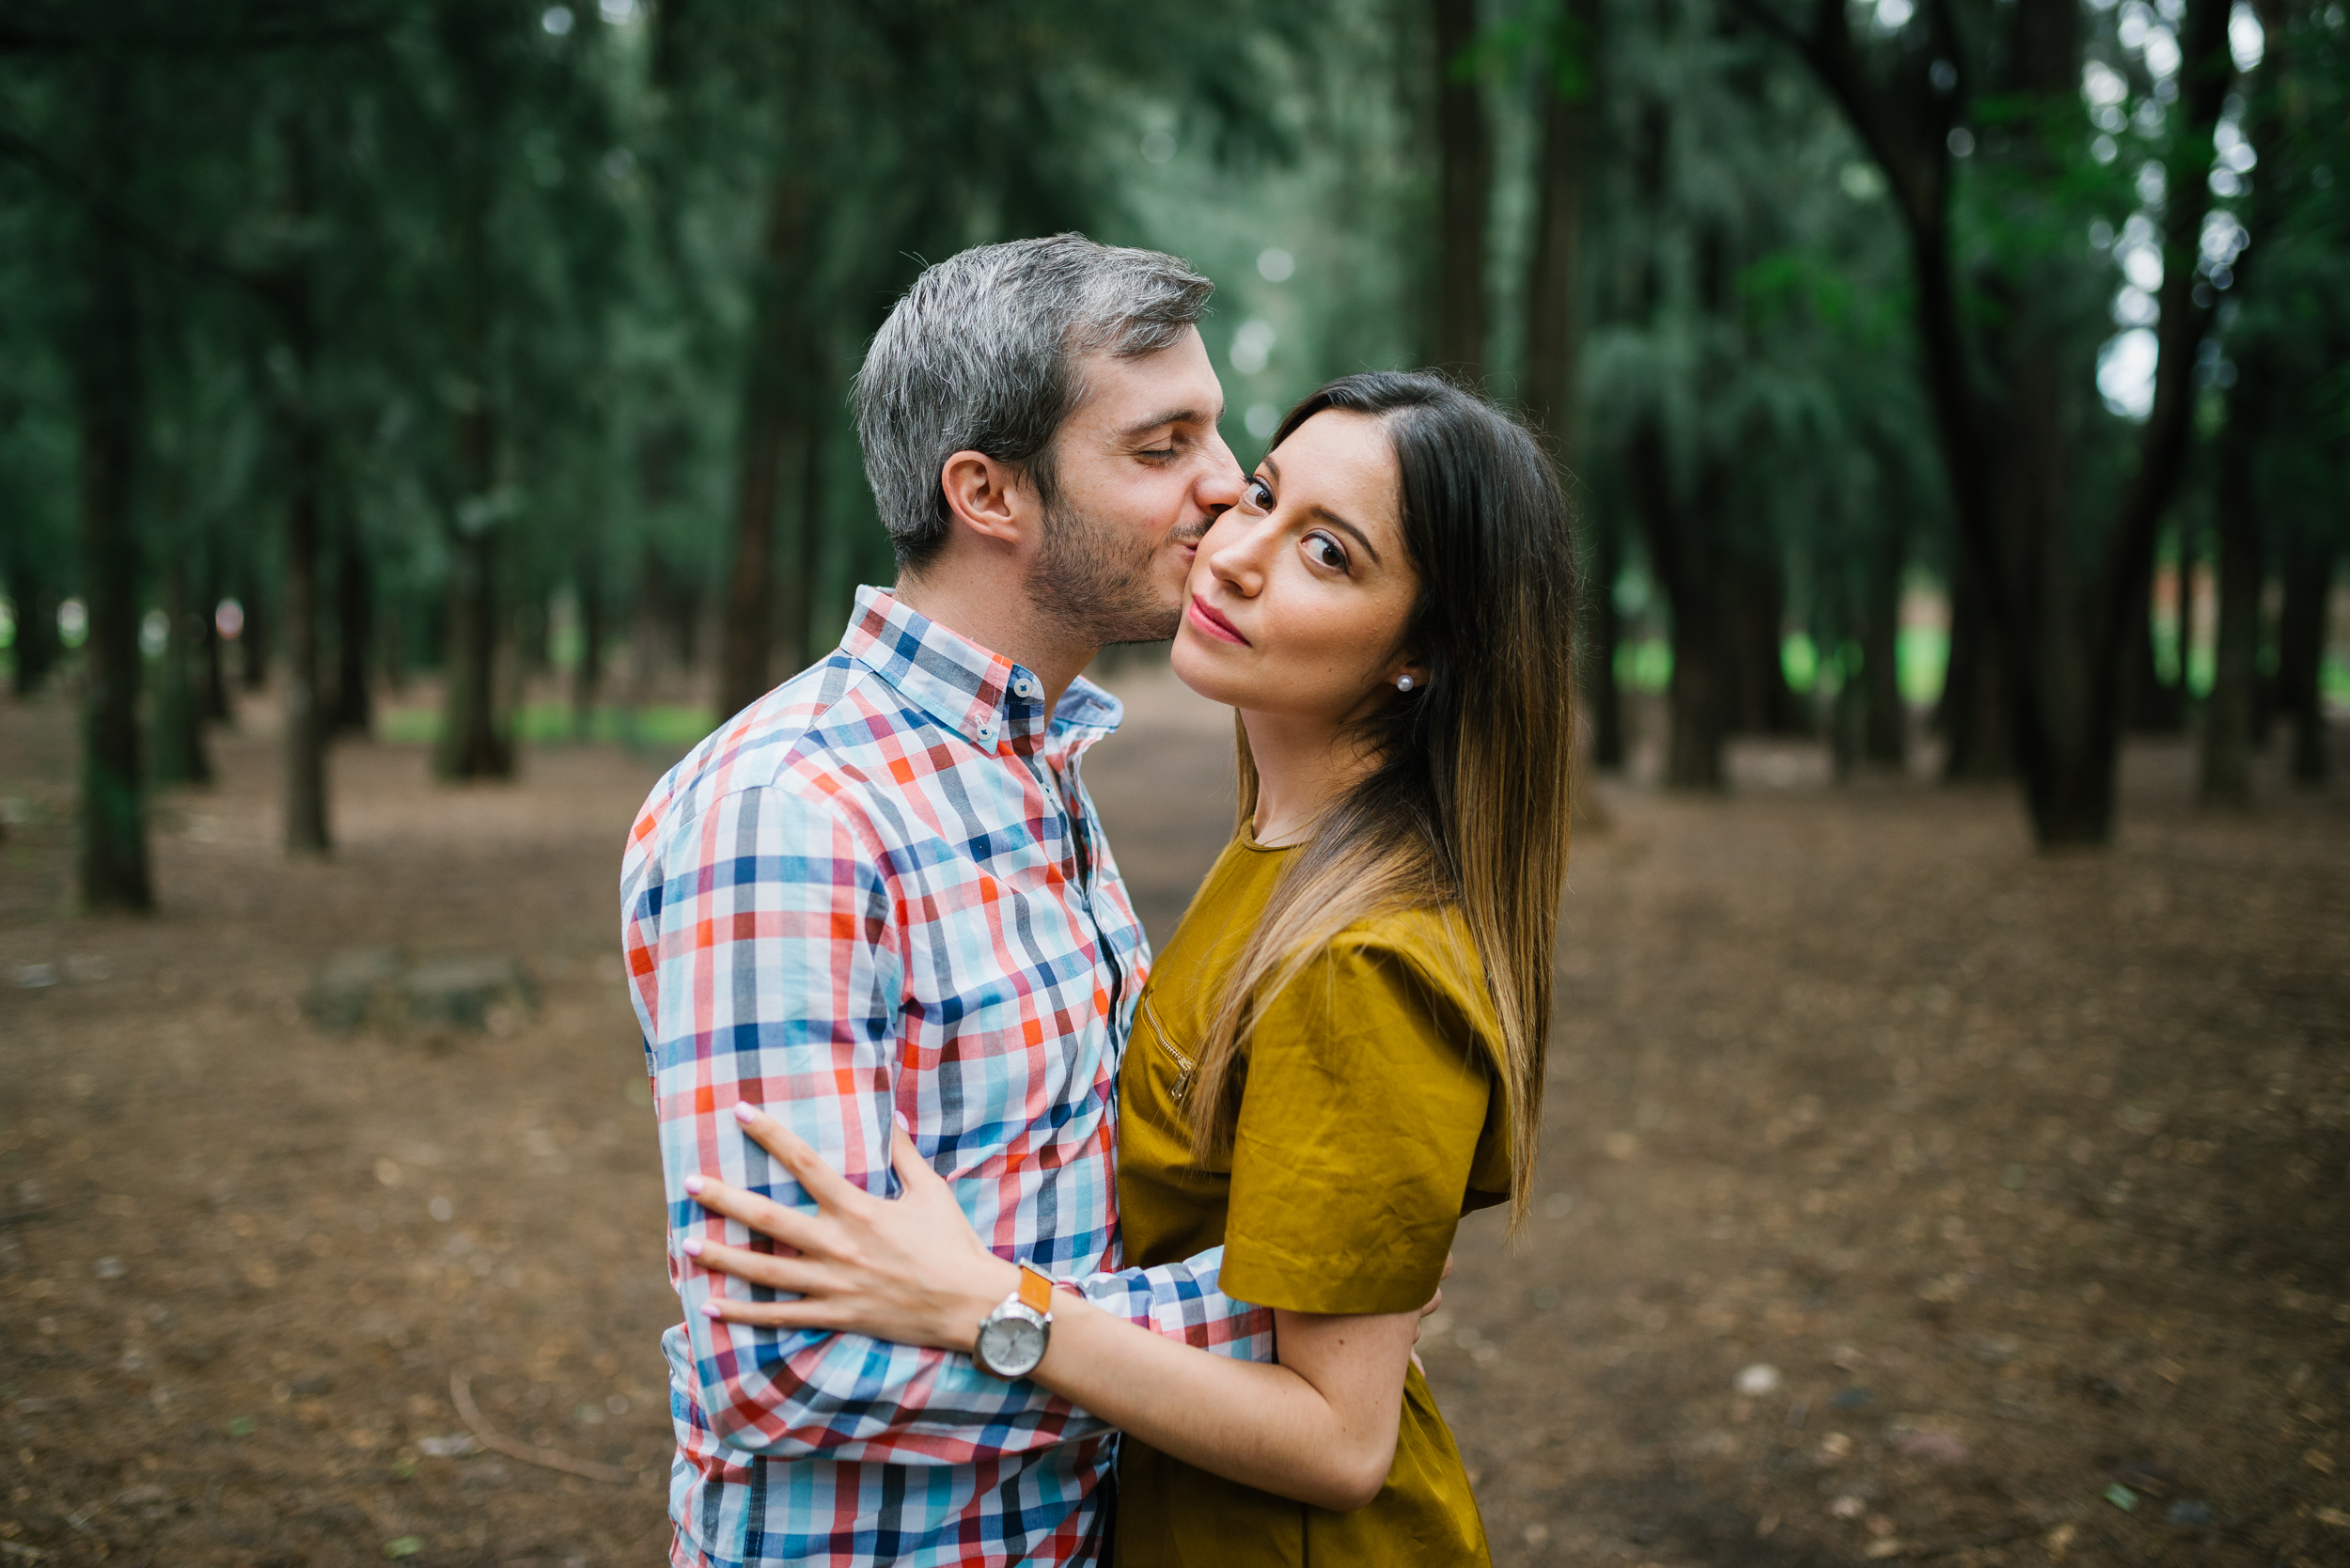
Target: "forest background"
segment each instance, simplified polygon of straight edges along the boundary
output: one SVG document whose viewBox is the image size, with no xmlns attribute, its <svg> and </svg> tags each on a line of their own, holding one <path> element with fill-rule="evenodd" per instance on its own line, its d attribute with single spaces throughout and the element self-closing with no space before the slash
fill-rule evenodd
<svg viewBox="0 0 2350 1568">
<path fill-rule="evenodd" d="M 1525 413 L 1573 479 L 1584 561 L 1586 782 L 1562 921 L 1538 1203 L 1517 1247 L 1473 1219 L 1422 1350 L 1502 1563 L 2334 1563 L 2350 1537 L 2350 599 L 2340 581 L 2350 410 L 2350 22 L 2340 0 L 1208 0 L 1158 13 L 1081 0 L 0 0 L 0 1559 L 50 1562 L 592 1564 L 657 1555 L 672 1437 L 659 1336 L 673 1322 L 645 1056 L 612 936 L 618 846 L 645 791 L 715 722 L 834 644 L 855 584 L 890 580 L 846 409 L 863 344 L 921 265 L 973 243 L 1069 228 L 1185 255 L 1219 285 L 1205 329 L 1243 463 L 1313 385 L 1361 367 L 1437 365 Z M 1231 829 L 1230 722 L 1138 650 L 1103 661 L 1129 719 L 1086 768 L 1138 913 L 1162 944 Z"/>
<path fill-rule="evenodd" d="M 206 775 L 205 727 L 231 719 L 237 683 L 286 682 L 288 846 L 329 847 L 324 748 L 345 731 L 432 737 L 444 776 L 507 774 L 517 744 L 585 735 L 685 741 L 833 643 L 854 584 L 891 576 L 846 416 L 845 386 L 868 336 L 923 260 L 988 240 L 1069 228 L 1186 255 L 1220 283 L 1208 337 L 1228 383 L 1231 446 L 1250 462 L 1284 407 L 1329 375 L 1371 366 L 1440 365 L 1528 413 L 1574 478 L 1592 586 L 1584 622 L 1593 762 L 1623 765 L 1625 690 L 1667 693 L 1666 780 L 1716 787 L 1730 734 L 1825 732 L 1841 765 L 1902 762 L 1921 708 L 1952 777 L 2017 777 L 2041 842 L 2109 839 L 2120 736 L 2200 722 L 2207 798 L 2246 800 L 2249 753 L 2284 715 L 2301 776 L 2322 774 L 2329 586 L 2340 549 L 2350 382 L 2343 8 L 2334 2 L 1839 0 L 1325 0 L 1272 8 L 1206 0 L 1134 27 L 1080 0 L 871 6 L 250 0 L 205 8 L 11 2 L 0 16 L 0 654 L 20 695 L 71 669 L 84 707 L 81 894 L 89 907 L 146 905 L 145 790 Z"/>
</svg>

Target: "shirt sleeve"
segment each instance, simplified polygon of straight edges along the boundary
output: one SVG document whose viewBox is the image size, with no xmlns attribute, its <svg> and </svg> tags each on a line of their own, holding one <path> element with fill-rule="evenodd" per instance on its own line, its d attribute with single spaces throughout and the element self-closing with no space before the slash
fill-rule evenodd
<svg viewBox="0 0 2350 1568">
<path fill-rule="evenodd" d="M 698 818 L 668 824 L 633 844 L 623 875 L 624 938 L 633 996 L 647 1043 L 662 1145 L 670 1277 L 683 1303 L 695 1398 L 718 1440 L 743 1453 L 910 1464 L 964 1464 L 1100 1435 L 1107 1425 L 1027 1381 L 1006 1382 L 981 1371 L 964 1355 L 838 1333 L 783 1330 L 714 1322 L 700 1311 L 713 1280 L 677 1247 L 690 1234 L 745 1247 L 756 1240 L 741 1224 L 713 1216 L 683 1192 L 685 1178 L 703 1173 L 810 1212 L 814 1202 L 732 1120 L 735 1102 L 760 1104 L 868 1192 L 895 1191 L 888 1157 L 904 967 L 890 887 L 878 854 L 842 812 L 777 788 L 731 791 Z M 1272 1360 L 1271 1314 L 1222 1296 L 1215 1255 L 1160 1268 L 1090 1276 L 1075 1284 L 1104 1309 L 1220 1355 Z"/>
<path fill-rule="evenodd" d="M 1307 967 L 1265 1008 L 1252 1032 L 1234 1142 L 1221 1285 L 1255 1303 L 1293 1310 L 1324 1313 L 1389 1313 L 1418 1309 L 1434 1294 L 1462 1212 L 1492 1095 L 1491 1079 L 1472 1025 L 1395 953 L 1376 948 L 1340 943 Z"/>
</svg>

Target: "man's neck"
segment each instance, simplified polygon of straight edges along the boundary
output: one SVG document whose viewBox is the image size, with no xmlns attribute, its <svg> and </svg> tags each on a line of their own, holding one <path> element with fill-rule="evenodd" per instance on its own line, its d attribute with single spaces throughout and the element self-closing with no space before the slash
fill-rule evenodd
<svg viewBox="0 0 2350 1568">
<path fill-rule="evenodd" d="M 1072 640 L 1062 629 L 1039 612 L 1021 583 L 999 572 L 936 572 L 928 573 L 902 572 L 892 592 L 902 605 L 1035 674 L 1043 684 L 1048 722 L 1068 687 L 1099 652 L 1099 646 Z"/>
</svg>

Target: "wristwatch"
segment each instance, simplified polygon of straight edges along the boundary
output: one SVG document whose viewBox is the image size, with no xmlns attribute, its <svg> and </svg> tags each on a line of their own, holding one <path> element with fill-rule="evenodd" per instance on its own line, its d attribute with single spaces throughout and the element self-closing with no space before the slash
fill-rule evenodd
<svg viewBox="0 0 2350 1568">
<path fill-rule="evenodd" d="M 974 1361 L 989 1373 L 1007 1380 L 1024 1378 L 1033 1372 L 1044 1356 L 1049 1338 L 1052 1280 L 1032 1265 L 1022 1262 L 1019 1287 L 981 1322 L 974 1350 Z"/>
</svg>

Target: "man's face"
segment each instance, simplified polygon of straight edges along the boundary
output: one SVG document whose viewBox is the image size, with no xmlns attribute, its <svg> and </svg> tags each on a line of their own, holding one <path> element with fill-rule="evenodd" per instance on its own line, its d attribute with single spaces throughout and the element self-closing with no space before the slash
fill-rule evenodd
<svg viewBox="0 0 2350 1568">
<path fill-rule="evenodd" d="M 1078 639 L 1100 645 L 1172 637 L 1179 623 L 1190 564 L 1198 541 L 1217 515 L 1238 498 L 1244 476 L 1217 431 L 1224 397 L 1199 333 L 1187 329 L 1179 342 L 1138 360 L 1091 355 L 1081 365 L 1088 396 L 1058 434 L 1055 450 L 1058 499 L 1046 514 L 1042 543 L 1026 578 L 1031 602 Z"/>
</svg>

